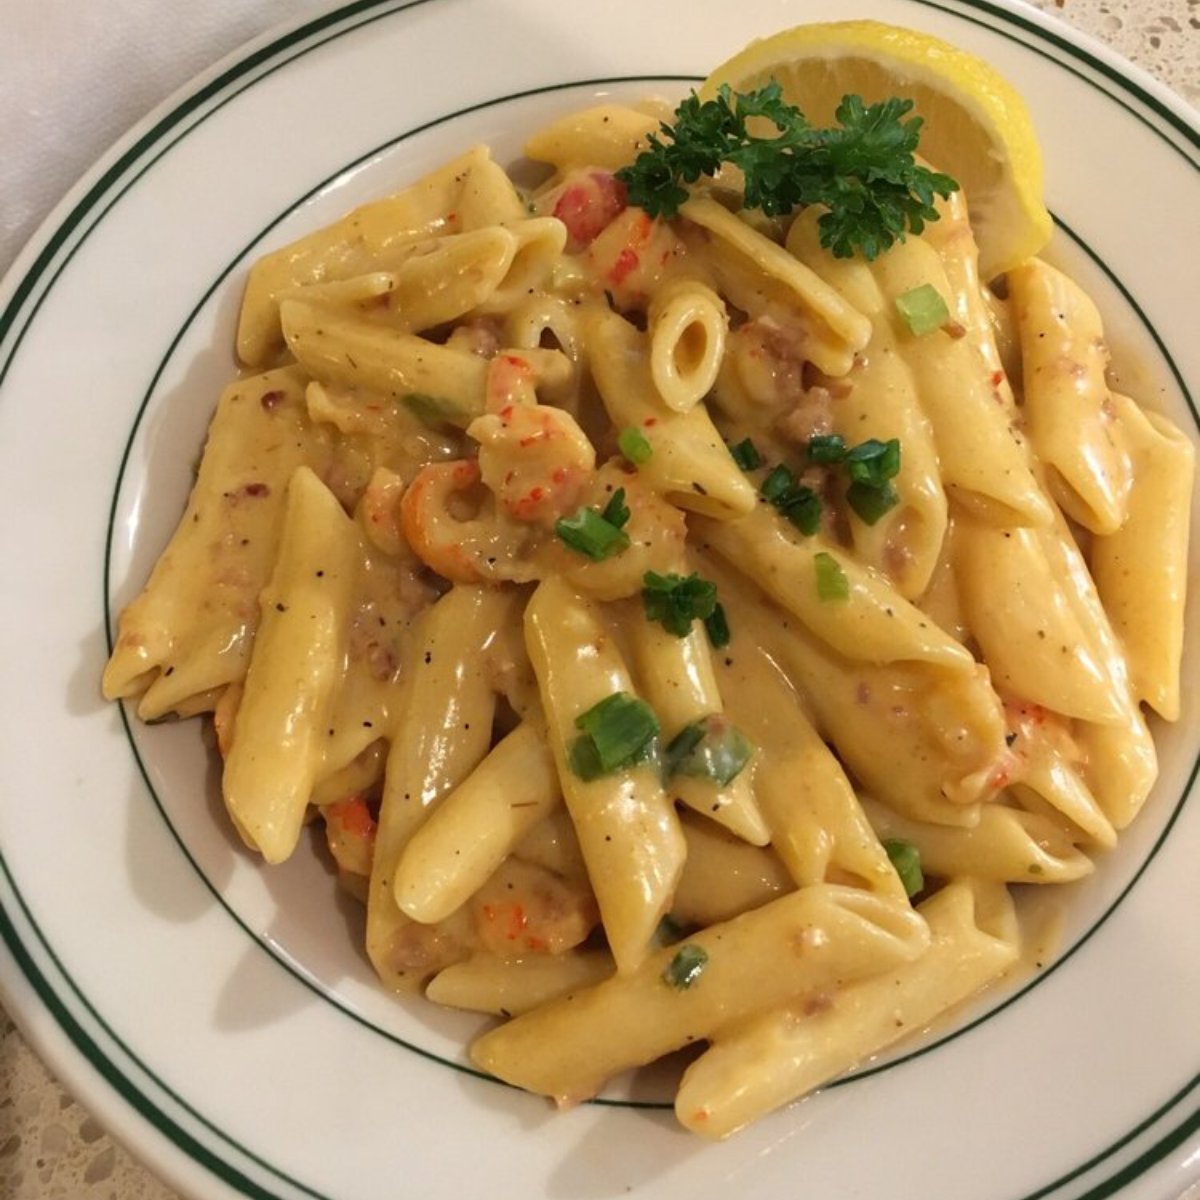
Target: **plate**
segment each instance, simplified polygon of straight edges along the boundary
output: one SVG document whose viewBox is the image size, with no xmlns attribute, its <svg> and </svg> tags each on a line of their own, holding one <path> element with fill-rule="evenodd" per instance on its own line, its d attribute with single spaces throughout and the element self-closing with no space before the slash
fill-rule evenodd
<svg viewBox="0 0 1200 1200">
<path fill-rule="evenodd" d="M 615 1 L 595 11 L 545 0 L 362 0 L 254 45 L 211 71 L 130 134 L 72 193 L 17 262 L 0 295 L 0 562 L 4 562 L 0 700 L 0 991 L 30 1040 L 86 1105 L 172 1185 L 195 1197 L 368 1198 L 399 1195 L 600 1200 L 632 1193 L 697 1200 L 729 1195 L 1037 1200 L 1175 1197 L 1200 1175 L 1200 902 L 1199 704 L 1193 687 L 1180 724 L 1161 732 L 1162 778 L 1140 822 L 1063 909 L 1056 940 L 1008 989 L 909 1047 L 720 1145 L 679 1132 L 653 1075 L 568 1114 L 472 1073 L 461 1052 L 476 1020 L 383 996 L 353 938 L 354 920 L 315 853 L 263 872 L 230 836 L 195 722 L 145 728 L 99 698 L 98 683 L 116 610 L 133 594 L 176 520 L 218 388 L 233 374 L 232 328 L 248 261 L 483 140 L 505 161 L 539 120 L 605 96 L 675 95 L 751 38 L 793 23 L 848 15 L 836 0 L 793 6 L 774 0 Z M 1200 364 L 1194 264 L 1200 244 L 1200 138 L 1194 114 L 1128 63 L 1013 4 L 877 0 L 869 15 L 940 35 L 996 63 L 1026 94 L 1047 153 L 1047 194 L 1057 222 L 1053 253 L 1099 298 L 1123 385 L 1197 434 Z M 1193 595 L 1185 680 L 1200 679 L 1200 596 Z"/>
</svg>

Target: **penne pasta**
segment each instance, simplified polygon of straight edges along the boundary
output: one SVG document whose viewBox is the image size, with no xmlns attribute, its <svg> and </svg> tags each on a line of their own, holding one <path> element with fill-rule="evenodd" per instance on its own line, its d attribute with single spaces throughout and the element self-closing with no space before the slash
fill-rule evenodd
<svg viewBox="0 0 1200 1200">
<path fill-rule="evenodd" d="M 887 974 L 842 988 L 810 995 L 804 1005 L 770 1013 L 720 1037 L 685 1072 L 676 1101 L 676 1113 L 683 1126 L 710 1138 L 723 1138 L 770 1111 L 796 1099 L 940 1017 L 1011 968 L 1017 961 L 1019 942 L 1012 904 L 1003 888 L 956 880 L 918 908 L 930 928 L 931 948 L 915 962 L 903 964 Z"/>
<path fill-rule="evenodd" d="M 1124 523 L 1133 473 L 1128 452 L 1122 441 L 1120 426 L 1111 409 L 1105 374 L 1107 352 L 1099 314 L 1091 300 L 1068 277 L 1036 258 L 1009 273 L 1008 281 L 1021 348 L 1024 404 L 1032 445 L 1047 469 L 1048 482 L 1055 499 L 1072 518 L 1095 533 L 1109 534 Z"/>
<path fill-rule="evenodd" d="M 108 699 L 138 697 L 138 715 L 149 721 L 188 705 L 191 712 L 206 711 L 210 703 L 191 703 L 195 697 L 215 697 L 222 687 L 244 680 L 258 619 L 258 596 L 273 567 L 282 527 L 285 494 L 294 471 L 305 462 L 320 472 L 330 460 L 329 439 L 309 422 L 304 405 L 304 377 L 291 367 L 231 384 L 221 396 L 196 481 L 177 529 L 141 593 L 121 614 L 115 645 L 101 684 Z"/>
<path fill-rule="evenodd" d="M 1129 398 L 1114 394 L 1112 400 L 1133 460 L 1133 476 L 1126 519 L 1117 531 L 1093 539 L 1090 565 L 1100 599 L 1127 656 L 1132 694 L 1168 720 L 1176 720 L 1180 712 L 1180 682 L 1187 572 L 1186 556 L 1195 455 L 1194 447 L 1165 419 L 1142 410 Z"/>
<path fill-rule="evenodd" d="M 222 392 L 181 522 L 142 589 L 121 614 L 101 687 L 148 719 L 210 713 L 229 823 L 267 864 L 294 854 L 310 821 L 331 880 L 365 908 L 365 953 L 384 988 L 502 1019 L 469 1046 L 478 1069 L 567 1106 L 596 1095 L 615 1075 L 690 1049 L 675 1103 L 680 1123 L 710 1138 L 722 1138 L 944 1019 L 1012 969 L 1033 919 L 1013 901 L 1026 885 L 1069 886 L 1097 873 L 1153 790 L 1159 762 L 1143 704 L 1168 721 L 1180 715 L 1194 439 L 1109 387 L 1100 313 L 1075 283 L 1035 258 L 988 284 L 979 258 L 995 252 L 987 199 L 955 192 L 907 151 L 920 123 L 848 97 L 838 120 L 872 126 L 873 153 L 905 159 L 904 170 L 835 174 L 821 204 L 797 202 L 842 159 L 825 133 L 789 121 L 783 97 L 701 93 L 677 109 L 603 103 L 535 130 L 513 178 L 480 146 L 250 266 L 235 343 L 248 374 Z"/>
<path fill-rule="evenodd" d="M 581 777 L 570 765 L 571 748 L 578 735 L 577 717 L 608 696 L 632 691 L 628 670 L 606 632 L 594 606 L 558 580 L 543 581 L 527 606 L 525 618 L 526 638 L 549 726 L 550 740 L 563 793 L 596 894 L 609 943 L 620 973 L 633 971 L 648 953 L 652 937 L 669 904 L 683 864 L 685 847 L 678 819 L 651 763 L 635 763 L 606 777 L 590 780 Z"/>
<path fill-rule="evenodd" d="M 290 856 L 299 837 L 310 796 L 321 771 L 332 726 L 336 690 L 346 646 L 350 602 L 358 569 L 360 544 L 356 527 L 310 469 L 301 467 L 289 483 L 279 556 L 261 601 L 262 614 L 221 783 L 225 803 L 240 833 L 268 862 L 277 863 Z M 297 657 L 289 649 L 300 637 L 306 650 Z"/>
<path fill-rule="evenodd" d="M 395 893 L 399 907 L 415 919 L 430 924 L 450 915 L 477 891 L 531 828 L 546 816 L 561 799 L 544 732 L 525 722 L 501 741 L 469 776 L 443 802 L 407 844 L 396 867 Z"/>
<path fill-rule="evenodd" d="M 687 946 L 704 955 L 703 986 L 683 987 L 669 983 L 671 968 L 682 948 L 672 945 L 651 955 L 636 971 L 573 993 L 485 1034 L 470 1047 L 474 1063 L 500 1078 L 568 1105 L 591 1097 L 608 1077 L 713 1034 L 739 1019 L 769 1008 L 792 995 L 860 978 L 920 956 L 930 944 L 926 923 L 910 909 L 854 889 L 815 884 L 688 938 Z"/>
</svg>

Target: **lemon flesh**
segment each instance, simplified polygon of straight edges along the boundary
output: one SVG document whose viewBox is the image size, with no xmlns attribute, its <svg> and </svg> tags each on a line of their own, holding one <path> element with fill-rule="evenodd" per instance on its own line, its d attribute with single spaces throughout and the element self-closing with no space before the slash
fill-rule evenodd
<svg viewBox="0 0 1200 1200">
<path fill-rule="evenodd" d="M 916 114 L 923 118 L 919 155 L 957 180 L 965 193 L 980 253 L 980 276 L 989 280 L 1038 253 L 1048 242 L 1053 224 L 1043 203 L 1043 159 L 1028 109 L 1018 91 L 988 63 L 941 40 L 916 31 L 865 20 L 803 25 L 754 42 L 712 72 L 699 91 L 702 99 L 711 99 L 722 82 L 739 92 L 748 92 L 776 78 L 788 102 L 800 108 L 813 126 L 833 125 L 835 110 L 845 94 L 859 94 L 868 104 L 896 96 L 913 100 Z"/>
</svg>

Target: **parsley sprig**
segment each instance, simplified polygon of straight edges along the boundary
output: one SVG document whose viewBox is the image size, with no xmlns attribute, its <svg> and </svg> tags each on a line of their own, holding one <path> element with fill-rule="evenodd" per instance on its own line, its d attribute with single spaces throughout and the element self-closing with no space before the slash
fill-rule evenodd
<svg viewBox="0 0 1200 1200">
<path fill-rule="evenodd" d="M 851 257 L 857 250 L 869 261 L 911 232 L 919 235 L 926 223 L 937 219 L 934 196 L 946 197 L 959 188 L 953 178 L 920 165 L 914 159 L 923 118 L 909 116 L 913 101 L 895 97 L 867 106 L 859 95 L 845 95 L 836 112 L 837 125 L 826 129 L 812 127 L 799 109 L 783 101 L 780 84 L 774 80 L 750 93 L 735 93 L 722 84 L 716 98 L 702 102 L 694 92 L 676 108 L 674 125 L 661 124 L 661 135 L 650 135 L 649 148 L 616 174 L 627 187 L 629 202 L 656 216 L 673 217 L 689 195 L 685 185 L 715 174 L 724 162 L 740 168 L 745 178 L 745 207 L 759 209 L 768 216 L 783 215 L 813 203 L 829 208 L 819 221 L 820 242 L 837 257 Z M 758 136 L 750 132 L 749 121 L 763 117 L 775 127 L 774 135 Z"/>
</svg>

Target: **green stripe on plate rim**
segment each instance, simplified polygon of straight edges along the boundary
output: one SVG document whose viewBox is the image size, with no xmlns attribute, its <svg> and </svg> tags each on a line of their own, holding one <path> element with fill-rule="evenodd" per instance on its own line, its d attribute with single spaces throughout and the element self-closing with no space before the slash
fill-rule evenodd
<svg viewBox="0 0 1200 1200">
<path fill-rule="evenodd" d="M 391 0 L 358 0 L 280 37 L 242 59 L 180 103 L 149 129 L 94 183 L 57 228 L 44 235 L 46 243 L 21 280 L 0 319 L 0 344 L 10 334 L 40 282 L 77 231 L 80 238 L 67 250 L 46 284 L 46 290 L 29 309 L 0 369 L 1 383 L 43 299 L 84 240 L 125 192 L 181 138 L 240 93 L 303 54 L 374 21 L 429 2 L 414 0 L 398 4 Z M 131 1106 L 194 1161 L 253 1197 L 271 1195 L 194 1139 L 138 1089 L 103 1052 L 71 1014 L 28 953 L 6 911 L 0 913 L 0 932 L 23 973 L 71 1042 Z M 963 8 L 988 13 L 995 21 L 1012 24 L 1092 67 L 1126 93 L 1133 95 L 1195 146 L 1200 146 L 1200 134 L 1141 86 L 1124 77 L 1083 48 L 1017 14 L 982 0 L 964 0 Z M 7 864 L 0 855 L 0 868 L 34 935 L 87 1011 L 130 1059 L 203 1126 L 280 1180 L 314 1197 L 318 1194 L 261 1160 L 194 1111 L 142 1065 L 83 997 L 49 946 L 20 895 Z M 1193 165 L 1194 161 L 1142 113 L 1068 63 L 998 25 L 969 16 L 959 8 L 929 0 L 911 0 L 987 28 L 1054 62 L 1092 85 L 1129 112 Z M 1188 1138 L 1200 1122 L 1200 1113 L 1194 1113 L 1140 1157 L 1078 1200 L 1098 1200 L 1124 1185 Z M 1153 1122 L 1163 1119 L 1194 1087 L 1199 1077 L 1153 1116 L 1120 1141 L 1070 1174 L 1025 1199 L 1038 1200 L 1112 1155 Z M 189 127 L 159 145 L 183 122 L 211 100 L 217 101 Z M 1167 827 L 1130 887 L 1145 869 L 1186 801 L 1186 791 Z M 1178 371 L 1153 327 L 1147 325 L 1182 386 Z M 128 171 L 156 146 L 158 151 L 141 164 L 136 173 L 117 188 Z M 230 91 L 232 85 L 265 64 L 267 69 Z M 1144 315 L 1121 283 L 1114 281 L 1145 321 Z M 329 29 L 329 36 L 300 45 Z M 1184 388 L 1191 412 L 1196 415 L 1195 406 Z M 438 124 L 461 114 L 455 113 L 430 124 Z M 419 132 L 414 129 L 395 142 Z M 89 216 L 92 225 L 82 227 Z"/>
</svg>

